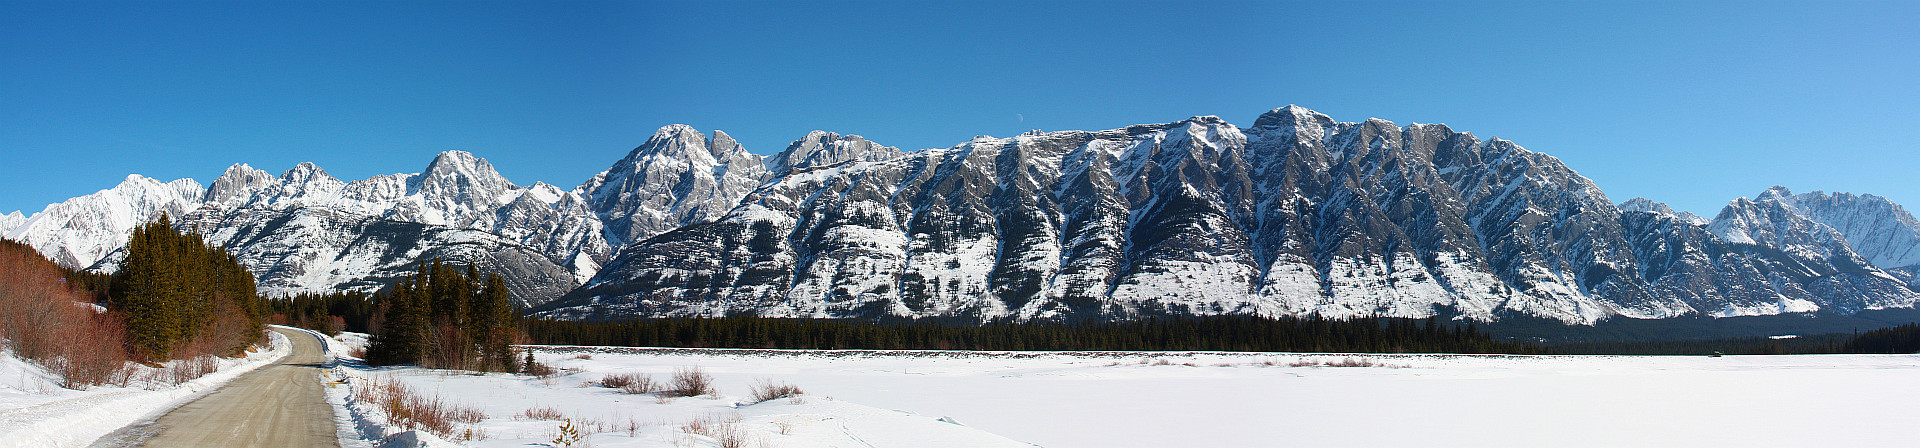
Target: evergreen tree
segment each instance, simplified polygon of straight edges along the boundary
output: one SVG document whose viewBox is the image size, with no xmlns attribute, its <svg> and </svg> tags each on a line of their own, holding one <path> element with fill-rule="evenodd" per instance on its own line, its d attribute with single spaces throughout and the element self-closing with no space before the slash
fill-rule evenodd
<svg viewBox="0 0 1920 448">
<path fill-rule="evenodd" d="M 110 279 L 109 302 L 124 312 L 130 345 L 137 356 L 153 361 L 204 354 L 229 355 L 263 338 L 260 302 L 251 274 L 223 249 L 208 247 L 198 233 L 174 231 L 169 215 L 162 214 L 158 219 L 135 229 L 130 237 L 121 269 Z M 180 348 L 193 346 L 189 353 L 179 353 Z"/>
<path fill-rule="evenodd" d="M 369 363 L 377 365 L 400 364 L 417 364 L 430 367 L 490 371 L 510 371 L 518 369 L 510 346 L 518 332 L 518 316 L 508 300 L 509 294 L 503 278 L 492 274 L 482 275 L 476 268 L 457 269 L 439 260 L 421 264 L 414 276 L 402 280 L 383 296 L 378 320 L 382 321 L 369 349 Z"/>
<path fill-rule="evenodd" d="M 370 342 L 366 361 L 371 365 L 417 364 L 427 350 L 427 315 L 424 303 L 412 279 L 406 279 L 394 285 L 383 301 L 382 324 Z"/>
</svg>

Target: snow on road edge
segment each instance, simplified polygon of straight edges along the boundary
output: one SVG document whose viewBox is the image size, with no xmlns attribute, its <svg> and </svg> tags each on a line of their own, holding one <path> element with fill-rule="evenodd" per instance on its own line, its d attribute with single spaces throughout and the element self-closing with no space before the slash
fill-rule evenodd
<svg viewBox="0 0 1920 448">
<path fill-rule="evenodd" d="M 99 392 L 7 411 L 7 416 L 24 422 L 17 427 L 0 429 L 0 447 L 82 447 L 121 428 L 156 417 L 211 392 L 243 374 L 278 361 L 291 353 L 291 343 L 285 336 L 275 332 L 269 332 L 269 348 L 240 359 L 220 359 L 221 368 L 215 372 L 170 388 L 152 391 L 129 388 L 104 388 Z"/>
<path fill-rule="evenodd" d="M 362 360 L 349 355 L 353 347 L 337 338 L 326 336 L 316 331 L 298 328 L 287 327 L 292 330 L 302 331 L 317 337 L 323 342 L 329 361 L 322 381 L 327 403 L 333 408 L 337 439 L 342 448 L 410 447 L 433 448 L 456 448 L 462 446 L 422 431 L 403 430 L 386 425 L 383 413 L 372 404 L 355 400 L 361 387 L 366 387 L 368 379 L 351 372 L 357 368 L 366 368 Z"/>
</svg>

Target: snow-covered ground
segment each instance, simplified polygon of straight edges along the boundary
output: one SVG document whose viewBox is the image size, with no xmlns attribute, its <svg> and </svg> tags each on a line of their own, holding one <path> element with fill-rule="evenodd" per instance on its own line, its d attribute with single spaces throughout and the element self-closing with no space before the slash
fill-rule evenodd
<svg viewBox="0 0 1920 448">
<path fill-rule="evenodd" d="M 72 447 L 85 446 L 113 431 L 171 409 L 213 390 L 244 373 L 276 361 L 290 353 L 291 346 L 285 337 L 277 333 L 269 333 L 269 344 L 266 350 L 256 350 L 243 358 L 215 360 L 213 373 L 176 384 L 166 379 L 167 369 L 186 361 L 174 361 L 155 368 L 142 366 L 133 369 L 125 386 L 100 386 L 82 390 L 59 388 L 56 378 L 37 366 L 6 353 L 0 356 L 0 447 Z"/>
<path fill-rule="evenodd" d="M 530 410 L 547 410 L 589 425 L 587 440 L 597 447 L 719 447 L 716 438 L 687 435 L 685 424 L 698 418 L 728 422 L 754 446 L 1038 446 L 1053 447 L 1307 446 L 1910 446 L 1912 416 L 1920 413 L 1920 356 L 1843 355 L 1702 357 L 1361 355 L 1251 353 L 1028 353 L 626 349 L 585 347 L 538 347 L 537 358 L 565 372 L 549 380 L 409 368 L 350 370 L 352 377 L 398 379 L 419 392 L 482 411 L 487 417 L 473 427 L 486 438 L 463 443 L 481 448 L 551 443 L 562 421 L 526 417 Z M 587 385 L 609 374 L 640 373 L 665 382 L 676 369 L 697 366 L 714 376 L 722 396 L 666 400 Z M 805 389 L 805 398 L 745 405 L 751 386 L 766 379 Z"/>
</svg>

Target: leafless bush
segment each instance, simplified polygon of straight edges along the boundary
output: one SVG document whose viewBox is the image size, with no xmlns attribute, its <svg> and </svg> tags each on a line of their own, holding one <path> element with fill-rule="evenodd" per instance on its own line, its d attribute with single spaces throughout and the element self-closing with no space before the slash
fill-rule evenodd
<svg viewBox="0 0 1920 448">
<path fill-rule="evenodd" d="M 1329 361 L 1313 360 L 1305 358 L 1286 364 L 1291 367 L 1375 367 L 1398 368 L 1406 368 L 1410 366 L 1402 364 L 1381 363 L 1367 358 L 1346 357 L 1339 360 Z"/>
<path fill-rule="evenodd" d="M 680 430 L 685 433 L 711 437 L 724 443 L 730 433 L 732 438 L 744 443 L 744 436 L 737 424 L 743 419 L 737 412 L 727 414 L 709 414 L 696 417 L 681 425 Z"/>
<path fill-rule="evenodd" d="M 619 389 L 625 394 L 645 394 L 652 393 L 658 390 L 660 385 L 655 382 L 650 375 L 633 373 L 631 374 L 611 374 L 602 378 L 598 383 L 602 387 Z"/>
<path fill-rule="evenodd" d="M 701 368 L 696 366 L 676 369 L 672 376 L 671 391 L 673 395 L 684 396 L 693 396 L 708 395 L 717 393 L 713 385 L 713 377 Z"/>
<path fill-rule="evenodd" d="M 436 395 L 430 398 L 416 394 L 410 388 L 396 380 L 376 380 L 365 389 L 366 397 L 385 413 L 388 424 L 405 430 L 419 429 L 450 439 L 473 440 L 486 437 L 484 433 L 471 430 L 457 433 L 455 423 L 475 424 L 485 419 L 485 414 L 478 410 L 448 402 Z"/>
<path fill-rule="evenodd" d="M 569 358 L 573 360 L 589 360 L 593 359 L 593 355 L 584 353 L 582 354 L 578 354 Z"/>
<path fill-rule="evenodd" d="M 179 385 L 217 371 L 218 367 L 218 359 L 210 355 L 201 355 L 188 359 L 177 360 L 171 365 L 156 372 L 159 379 L 169 385 Z"/>
<path fill-rule="evenodd" d="M 567 420 L 566 416 L 554 408 L 548 407 L 538 407 L 526 409 L 522 412 L 521 417 L 527 420 L 537 420 L 556 421 Z"/>
<path fill-rule="evenodd" d="M 796 386 L 784 383 L 776 383 L 770 380 L 762 379 L 752 386 L 752 399 L 754 403 L 759 403 L 782 398 L 796 397 L 805 393 Z"/>
<path fill-rule="evenodd" d="M 641 376 L 620 388 L 621 392 L 628 394 L 649 394 L 655 392 L 659 389 L 659 385 L 654 382 L 650 376 Z"/>
<path fill-rule="evenodd" d="M 1372 367 L 1376 365 L 1372 360 L 1364 358 L 1355 358 L 1349 357 L 1336 361 L 1328 362 L 1323 365 L 1330 367 Z"/>
<path fill-rule="evenodd" d="M 751 439 L 737 424 L 731 423 L 724 423 L 716 426 L 713 437 L 715 438 L 719 448 L 742 448 L 746 447 Z"/>
</svg>

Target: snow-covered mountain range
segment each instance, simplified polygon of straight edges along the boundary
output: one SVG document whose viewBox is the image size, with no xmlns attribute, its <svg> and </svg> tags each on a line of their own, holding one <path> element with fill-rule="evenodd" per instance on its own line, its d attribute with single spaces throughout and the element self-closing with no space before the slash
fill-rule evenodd
<svg viewBox="0 0 1920 448">
<path fill-rule="evenodd" d="M 1212 116 L 1101 131 L 1032 132 L 1011 138 L 979 137 L 952 147 L 905 152 L 854 136 L 815 131 L 770 158 L 753 155 L 724 133 L 667 125 L 619 161 L 574 189 L 510 183 L 483 160 L 458 150 L 440 154 L 421 172 L 343 182 L 307 163 L 277 175 L 236 164 L 205 188 L 189 178 L 166 183 L 136 175 L 111 189 L 56 204 L 32 216 L 0 215 L 0 229 L 66 265 L 111 270 L 129 229 L 164 212 L 238 255 L 271 294 L 376 288 L 425 259 L 441 258 L 507 274 L 516 299 L 541 315 L 565 318 L 755 314 L 764 316 L 1099 320 L 1187 314 L 1321 315 L 1326 317 L 1451 315 L 1480 320 L 1526 315 L 1584 324 L 1612 317 L 1728 316 L 1911 307 L 1920 299 L 1920 221 L 1883 197 L 1774 189 L 1734 201 L 1710 220 L 1639 197 L 1616 205 L 1588 180 L 1550 156 L 1439 125 L 1341 121 L 1290 105 L 1268 112 L 1244 129 Z"/>
</svg>

